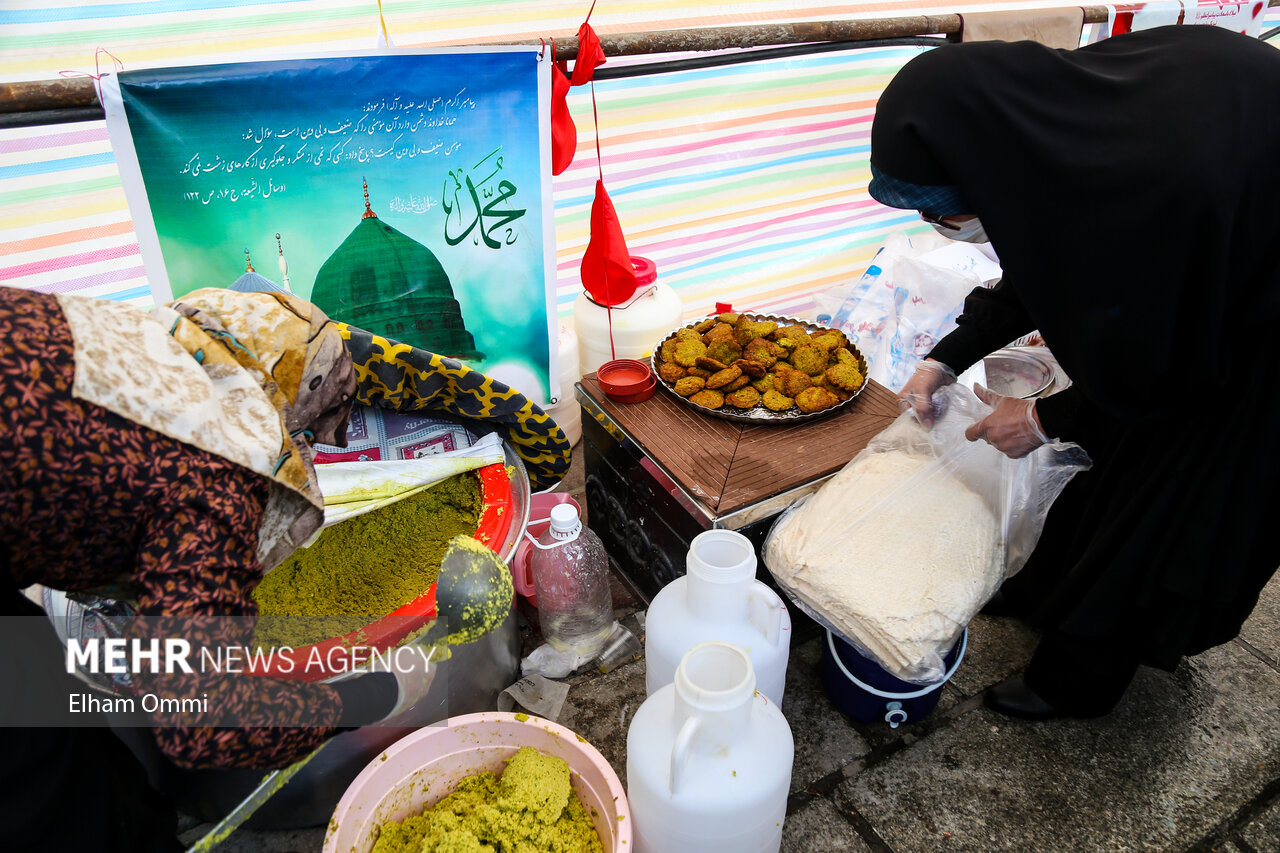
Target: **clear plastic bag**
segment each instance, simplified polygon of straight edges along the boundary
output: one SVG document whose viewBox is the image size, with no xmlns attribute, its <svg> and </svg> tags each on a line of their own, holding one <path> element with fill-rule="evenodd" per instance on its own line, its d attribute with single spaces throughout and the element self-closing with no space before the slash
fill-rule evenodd
<svg viewBox="0 0 1280 853">
<path fill-rule="evenodd" d="M 780 515 L 763 546 L 765 563 L 781 587 L 797 606 L 901 680 L 928 684 L 944 674 L 943 659 L 973 617 L 1006 579 L 1024 566 L 1041 534 L 1049 509 L 1071 477 L 1090 466 L 1087 454 L 1075 443 L 1050 442 L 1021 459 L 1010 459 L 984 442 L 969 442 L 963 432 L 992 411 L 969 388 L 956 384 L 939 389 L 933 400 L 940 414 L 932 430 L 925 430 L 910 411 L 903 414 L 816 492 Z"/>
<path fill-rule="evenodd" d="M 920 361 L 940 339 L 956 327 L 956 318 L 971 289 L 999 278 L 1000 268 L 990 255 L 989 247 L 951 241 L 929 230 L 921 233 L 892 232 L 862 276 L 853 284 L 834 287 L 815 295 L 816 321 L 844 331 L 869 361 L 869 377 L 892 389 L 900 389 Z"/>
</svg>

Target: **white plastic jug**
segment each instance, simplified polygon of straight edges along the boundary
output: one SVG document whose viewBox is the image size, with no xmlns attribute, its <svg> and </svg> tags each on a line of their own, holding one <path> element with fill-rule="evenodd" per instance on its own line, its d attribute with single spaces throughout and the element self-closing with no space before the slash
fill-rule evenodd
<svg viewBox="0 0 1280 853">
<path fill-rule="evenodd" d="M 669 286 L 657 281 L 656 267 L 650 259 L 635 256 L 630 259 L 637 276 L 637 296 L 620 306 L 608 309 L 589 298 L 585 291 L 578 296 L 574 308 L 574 326 L 578 341 L 581 376 L 595 372 L 601 365 L 616 358 L 648 358 L 664 336 L 680 326 L 683 319 L 683 304 L 676 292 Z M 610 336 L 612 327 L 612 347 Z"/>
<path fill-rule="evenodd" d="M 578 338 L 571 324 L 561 321 L 558 327 L 559 402 L 545 409 L 547 414 L 560 426 L 571 446 L 576 445 L 581 437 L 581 407 L 575 396 L 574 385 L 581 377 Z"/>
<path fill-rule="evenodd" d="M 729 643 L 713 642 L 698 644 L 686 654 L 678 666 L 673 683 L 661 688 L 641 705 L 631 723 L 627 738 L 627 787 L 637 853 L 774 853 L 780 849 L 794 754 L 794 742 L 790 728 L 780 709 L 758 691 L 750 657 L 740 648 Z"/>
<path fill-rule="evenodd" d="M 745 536 L 734 531 L 719 529 L 702 532 L 692 540 L 686 559 L 687 574 L 669 583 L 653 599 L 645 619 L 646 694 L 650 695 L 672 681 L 681 658 L 693 645 L 708 641 L 730 642 L 745 649 L 751 659 L 760 691 L 780 708 L 783 699 L 792 623 L 785 604 L 775 592 L 756 578 L 757 559 L 752 544 Z"/>
</svg>

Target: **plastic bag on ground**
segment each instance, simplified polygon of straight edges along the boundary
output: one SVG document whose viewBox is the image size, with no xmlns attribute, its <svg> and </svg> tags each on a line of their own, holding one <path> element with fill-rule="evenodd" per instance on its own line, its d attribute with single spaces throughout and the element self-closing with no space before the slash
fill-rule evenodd
<svg viewBox="0 0 1280 853">
<path fill-rule="evenodd" d="M 944 387 L 934 396 L 943 411 L 932 430 L 924 429 L 909 411 L 899 417 L 823 486 L 778 517 L 766 540 L 763 553 L 768 569 L 797 606 L 900 679 L 921 684 L 936 682 L 945 673 L 943 659 L 972 619 L 1004 580 L 1025 565 L 1042 531 L 1049 509 L 1071 477 L 1091 464 L 1079 445 L 1052 441 L 1019 460 L 1010 459 L 986 443 L 966 440 L 964 430 L 991 412 L 970 389 L 957 384 Z"/>
</svg>

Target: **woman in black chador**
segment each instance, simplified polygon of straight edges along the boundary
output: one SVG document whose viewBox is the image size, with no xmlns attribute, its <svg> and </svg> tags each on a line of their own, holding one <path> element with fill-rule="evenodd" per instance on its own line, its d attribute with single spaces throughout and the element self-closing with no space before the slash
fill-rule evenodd
<svg viewBox="0 0 1280 853">
<path fill-rule="evenodd" d="M 1141 663 L 1172 670 L 1180 659 L 1233 639 L 1279 564 L 1280 403 L 1274 358 L 1263 344 L 1280 327 L 1280 108 L 1280 52 L 1266 43 L 1214 27 L 1181 25 L 1116 36 L 1078 50 L 1056 50 L 1031 42 L 980 42 L 937 48 L 905 65 L 880 99 L 872 135 L 872 195 L 886 205 L 917 210 L 941 232 L 957 239 L 992 242 L 1006 274 L 997 287 L 970 293 L 956 330 L 937 345 L 899 395 L 929 425 L 931 394 L 982 356 L 1036 329 L 1074 383 L 1066 391 L 1032 402 L 983 393 L 994 413 L 969 431 L 1013 457 L 1024 455 L 1051 437 L 1080 443 L 1095 461 L 1092 470 L 1077 476 L 1051 510 L 1042 539 L 1027 566 L 1001 589 L 1001 607 L 1014 607 L 1045 633 L 1025 674 L 991 689 L 986 703 L 998 712 L 1035 719 L 1099 716 L 1114 708 Z"/>
</svg>

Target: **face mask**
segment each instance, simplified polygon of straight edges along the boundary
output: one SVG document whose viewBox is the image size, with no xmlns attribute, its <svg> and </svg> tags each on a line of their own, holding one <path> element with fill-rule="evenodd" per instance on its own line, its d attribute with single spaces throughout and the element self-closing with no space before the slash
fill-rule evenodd
<svg viewBox="0 0 1280 853">
<path fill-rule="evenodd" d="M 930 223 L 935 230 L 943 236 L 953 240 L 971 243 L 986 243 L 990 241 L 980 220 L 976 217 L 960 224 L 959 229 L 949 229 L 934 223 Z"/>
</svg>

